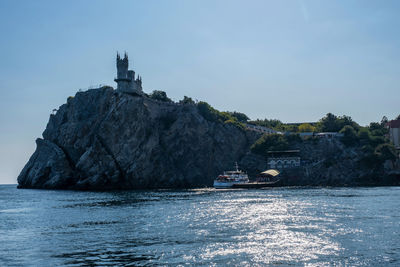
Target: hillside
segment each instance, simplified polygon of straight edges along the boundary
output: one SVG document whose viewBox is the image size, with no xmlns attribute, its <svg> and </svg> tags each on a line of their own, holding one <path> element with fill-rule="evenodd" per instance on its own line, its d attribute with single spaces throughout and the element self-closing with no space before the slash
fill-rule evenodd
<svg viewBox="0 0 400 267">
<path fill-rule="evenodd" d="M 37 139 L 37 148 L 24 168 L 18 178 L 19 188 L 44 188 L 98 190 L 210 186 L 215 176 L 226 169 L 230 169 L 235 161 L 239 161 L 257 137 L 232 123 L 223 123 L 206 119 L 201 115 L 197 106 L 193 104 L 181 104 L 157 101 L 150 98 L 117 92 L 110 86 L 78 93 L 59 108 L 55 115 L 51 116 L 42 138 Z"/>
<path fill-rule="evenodd" d="M 154 91 L 152 95 L 141 95 L 118 92 L 111 87 L 103 87 L 82 92 L 78 92 L 74 97 L 69 97 L 66 104 L 62 105 L 55 114 L 51 115 L 42 137 L 36 140 L 37 148 L 18 177 L 18 188 L 74 189 L 81 190 L 106 190 L 162 188 L 183 188 L 211 186 L 214 178 L 223 171 L 231 169 L 235 161 L 239 163 L 240 167 L 254 177 L 260 172 L 268 169 L 267 160 L 269 150 L 296 149 L 300 151 L 301 167 L 282 171 L 282 185 L 318 185 L 343 186 L 399 184 L 399 176 L 392 169 L 397 164 L 392 147 L 383 136 L 385 130 L 375 122 L 374 127 L 362 128 L 350 120 L 343 128 L 343 137 L 330 139 L 312 137 L 302 140 L 298 134 L 282 135 L 264 135 L 247 129 L 240 121 L 248 119 L 246 115 L 239 113 L 220 112 L 204 102 L 195 103 L 188 96 L 178 103 L 171 101 L 163 91 Z M 321 120 L 321 125 L 332 124 L 332 120 L 327 120 L 329 116 Z M 340 117 L 333 119 L 337 121 L 343 124 Z"/>
</svg>

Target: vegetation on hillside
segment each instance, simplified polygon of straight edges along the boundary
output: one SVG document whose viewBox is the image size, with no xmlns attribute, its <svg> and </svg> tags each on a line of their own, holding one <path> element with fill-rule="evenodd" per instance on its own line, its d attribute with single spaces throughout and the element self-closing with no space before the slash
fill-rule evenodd
<svg viewBox="0 0 400 267">
<path fill-rule="evenodd" d="M 374 121 L 364 128 L 357 123 L 349 116 L 337 116 L 329 112 L 317 122 L 311 123 L 297 123 L 286 124 L 279 120 L 275 119 L 259 119 L 251 121 L 247 115 L 236 111 L 232 112 L 227 111 L 223 112 L 214 108 L 206 102 L 202 101 L 198 102 L 189 97 L 185 96 L 177 103 L 196 105 L 200 114 L 208 121 L 235 125 L 235 126 L 245 130 L 245 123 L 248 123 L 274 129 L 274 130 L 287 133 L 286 135 L 275 134 L 271 135 L 264 135 L 257 140 L 251 147 L 251 151 L 257 154 L 266 155 L 267 151 L 290 149 L 295 143 L 303 141 L 297 133 L 312 132 L 338 132 L 343 134 L 341 140 L 346 147 L 355 147 L 360 146 L 365 153 L 365 156 L 362 161 L 363 163 L 375 166 L 380 164 L 387 159 L 392 160 L 396 159 L 396 153 L 395 149 L 387 137 L 388 131 L 385 125 L 388 121 L 387 117 L 383 117 L 380 123 Z M 173 102 L 164 91 L 154 90 L 148 97 L 159 101 L 168 102 Z M 168 119 L 166 126 L 170 124 Z M 399 115 L 396 119 L 400 119 Z"/>
<path fill-rule="evenodd" d="M 331 113 L 329 113 L 317 122 L 311 123 L 294 123 L 286 124 L 276 119 L 266 119 L 262 120 L 258 119 L 253 121 L 249 121 L 249 123 L 270 128 L 279 131 L 296 133 L 303 132 L 337 132 L 341 130 L 344 126 L 349 125 L 356 129 L 360 128 L 358 124 L 354 122 L 350 116 L 337 116 Z"/>
<path fill-rule="evenodd" d="M 210 105 L 206 102 L 201 101 L 197 103 L 197 107 L 200 114 L 207 120 L 213 122 L 218 122 L 228 124 L 232 124 L 242 129 L 245 129 L 245 124 L 244 126 L 243 122 L 239 121 L 237 117 L 239 113 L 237 113 L 235 117 L 232 112 L 222 112 L 215 109 Z"/>
<path fill-rule="evenodd" d="M 271 134 L 269 135 L 265 134 L 259 138 L 250 148 L 253 153 L 258 154 L 263 156 L 267 156 L 268 155 L 268 151 L 281 151 L 289 149 L 295 144 L 301 142 L 302 142 L 302 140 L 298 134 L 283 135 L 281 134 Z"/>
<path fill-rule="evenodd" d="M 165 102 L 173 102 L 167 95 L 165 91 L 155 90 L 149 95 L 149 98 L 160 101 Z"/>
<path fill-rule="evenodd" d="M 184 96 L 184 98 L 178 102 L 181 104 L 193 104 L 194 106 L 195 102 L 191 97 Z"/>
<path fill-rule="evenodd" d="M 289 129 L 294 130 L 284 135 L 264 135 L 255 142 L 251 147 L 252 152 L 257 154 L 267 156 L 267 151 L 276 150 L 280 150 L 291 149 L 296 142 L 302 141 L 298 136 L 298 132 L 338 132 L 344 134 L 340 139 L 345 146 L 350 148 L 355 147 L 361 148 L 365 156 L 361 159 L 361 163 L 373 168 L 381 166 L 385 160 L 396 160 L 396 152 L 394 147 L 390 142 L 388 138 L 388 130 L 385 126 L 388 120 L 385 116 L 380 123 L 376 122 L 372 122 L 368 126 L 363 127 L 353 121 L 351 117 L 347 116 L 337 116 L 331 113 L 329 113 L 316 123 L 305 123 L 297 125 L 289 124 L 284 124 L 278 120 L 260 120 L 252 121 L 251 123 L 275 129 L 276 130 Z"/>
</svg>

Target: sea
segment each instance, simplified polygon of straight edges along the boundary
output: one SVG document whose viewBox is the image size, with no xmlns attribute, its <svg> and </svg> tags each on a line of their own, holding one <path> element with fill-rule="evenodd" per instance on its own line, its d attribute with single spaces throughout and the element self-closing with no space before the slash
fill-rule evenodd
<svg viewBox="0 0 400 267">
<path fill-rule="evenodd" d="M 400 266 L 400 187 L 330 188 L 276 188 L 249 190 L 218 190 L 207 188 L 184 190 L 123 191 L 113 192 L 91 192 L 17 189 L 15 185 L 0 185 L 0 266 Z"/>
</svg>

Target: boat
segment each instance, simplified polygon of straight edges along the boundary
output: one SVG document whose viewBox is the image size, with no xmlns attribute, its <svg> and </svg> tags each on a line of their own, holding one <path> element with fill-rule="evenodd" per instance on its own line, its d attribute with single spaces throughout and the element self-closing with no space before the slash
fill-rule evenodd
<svg viewBox="0 0 400 267">
<path fill-rule="evenodd" d="M 249 189 L 253 188 L 257 188 L 276 187 L 281 185 L 281 180 L 277 177 L 280 173 L 279 171 L 272 169 L 260 173 L 259 177 L 254 181 L 250 182 L 247 174 L 239 169 L 237 163 L 235 163 L 235 171 L 225 171 L 224 174 L 218 176 L 214 181 L 214 188 L 218 189 L 235 188 L 245 188 Z"/>
<path fill-rule="evenodd" d="M 232 188 L 238 185 L 242 185 L 250 182 L 247 174 L 243 171 L 239 170 L 237 162 L 235 164 L 235 170 L 231 171 L 226 171 L 221 175 L 218 176 L 214 181 L 214 188 L 218 189 L 231 188 Z"/>
<path fill-rule="evenodd" d="M 261 188 L 272 187 L 276 187 L 281 185 L 281 181 L 278 177 L 280 173 L 278 170 L 272 169 L 268 170 L 260 173 L 256 180 L 254 181 L 243 184 L 237 184 L 233 185 L 233 188 Z"/>
</svg>

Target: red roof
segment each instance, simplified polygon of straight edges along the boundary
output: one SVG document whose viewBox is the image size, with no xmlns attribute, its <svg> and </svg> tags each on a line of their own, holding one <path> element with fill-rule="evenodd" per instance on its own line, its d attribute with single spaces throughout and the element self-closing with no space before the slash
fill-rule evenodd
<svg viewBox="0 0 400 267">
<path fill-rule="evenodd" d="M 387 123 L 387 125 L 391 128 L 400 128 L 400 119 L 396 119 L 398 120 L 392 120 Z"/>
</svg>

